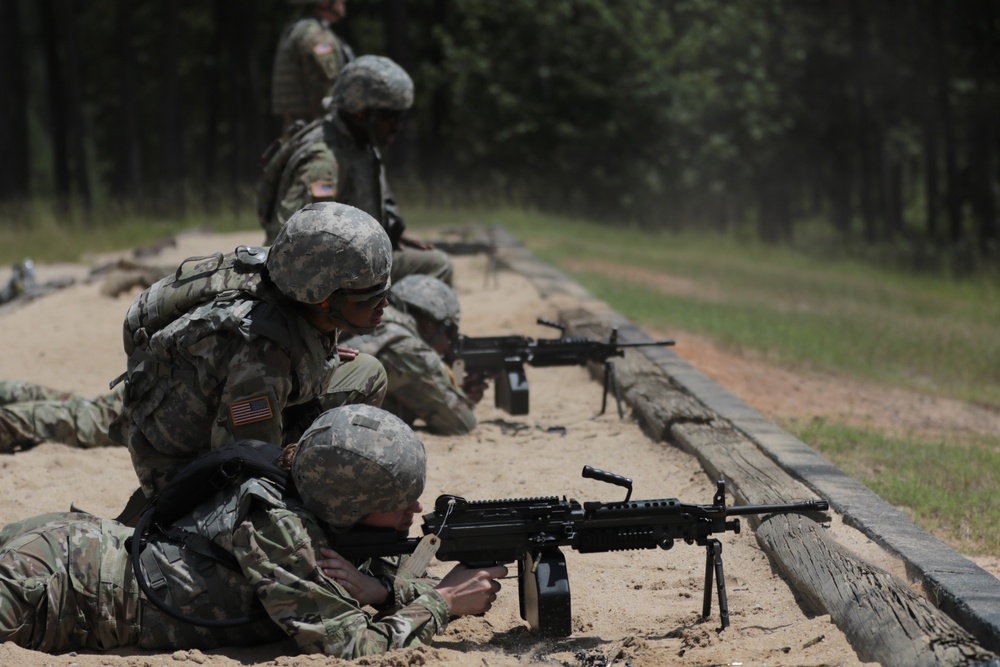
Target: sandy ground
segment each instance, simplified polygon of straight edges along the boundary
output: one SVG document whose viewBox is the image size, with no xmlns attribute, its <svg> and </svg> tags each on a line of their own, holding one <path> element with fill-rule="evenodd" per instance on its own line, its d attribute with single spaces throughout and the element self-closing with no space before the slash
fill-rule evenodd
<svg viewBox="0 0 1000 667">
<path fill-rule="evenodd" d="M 586 555 L 567 551 L 572 597 L 573 636 L 545 640 L 530 632 L 518 614 L 516 580 L 508 579 L 496 605 L 486 616 L 458 619 L 430 646 L 357 661 L 366 665 L 451 665 L 467 667 L 537 664 L 587 666 L 612 663 L 642 667 L 669 665 L 856 665 L 861 663 L 841 632 L 825 616 L 813 614 L 774 570 L 744 523 L 743 533 L 722 535 L 732 627 L 720 633 L 717 599 L 707 620 L 700 617 L 704 579 L 704 552 L 682 543 L 671 550 Z M 429 508 L 439 493 L 453 493 L 476 499 L 564 495 L 583 501 L 622 499 L 624 490 L 579 476 L 585 464 L 633 478 L 635 498 L 677 498 L 690 503 L 710 503 L 715 486 L 691 455 L 647 438 L 635 422 L 612 413 L 597 417 L 602 388 L 582 368 L 530 369 L 531 414 L 515 418 L 494 409 L 490 392 L 476 410 L 482 425 L 470 436 L 445 438 L 422 433 L 429 457 L 429 479 L 423 502 Z M 120 335 L 122 318 L 135 291 L 111 299 L 100 295 L 99 284 L 82 282 L 0 316 L 0 377 L 27 380 L 95 396 L 125 367 Z M 71 504 L 103 516 L 114 516 L 137 484 L 125 449 L 77 450 L 52 442 L 16 455 L 0 457 L 0 525 L 41 512 L 69 509 Z M 555 312 L 521 276 L 501 271 L 496 285 L 483 280 L 485 259 L 477 257 L 456 257 L 457 289 L 463 308 L 463 331 L 473 335 L 516 333 L 548 338 L 553 332 L 534 324 L 538 316 L 554 317 Z M 44 655 L 5 644 L 0 647 L 0 665 L 150 667 L 191 663 L 219 667 L 254 664 L 293 667 L 340 664 L 332 658 L 298 655 L 286 644 L 205 652 L 191 651 L 157 654 L 122 648 L 109 654 Z M 765 364 L 750 363 L 743 378 L 731 372 L 732 361 L 705 341 L 671 332 L 656 332 L 678 338 L 677 352 L 739 395 L 751 379 L 758 390 L 744 400 L 770 395 L 779 415 L 786 383 L 762 392 L 758 380 L 771 375 Z M 188 236 L 156 258 L 155 263 L 171 264 L 190 255 L 232 250 L 238 243 L 259 243 L 258 233 L 217 236 Z M 898 565 L 835 517 L 828 530 L 842 543 L 891 572 L 901 572 Z M 41 278 L 86 274 L 87 266 L 40 267 Z M 443 574 L 449 566 L 436 563 L 431 574 Z M 800 415 L 806 419 L 820 410 L 811 406 Z"/>
</svg>

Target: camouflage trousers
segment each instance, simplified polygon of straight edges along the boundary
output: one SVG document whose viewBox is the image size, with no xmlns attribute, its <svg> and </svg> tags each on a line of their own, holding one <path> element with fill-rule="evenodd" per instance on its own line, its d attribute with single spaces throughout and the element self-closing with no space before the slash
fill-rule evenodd
<svg viewBox="0 0 1000 667">
<path fill-rule="evenodd" d="M 52 652 L 80 649 L 107 650 L 116 646 L 135 645 L 139 640 L 141 610 L 138 586 L 128 566 L 125 541 L 132 531 L 112 521 L 83 513 L 55 513 L 29 518 L 0 530 L 0 643 L 8 641 L 29 649 Z"/>
<path fill-rule="evenodd" d="M 112 392 L 92 400 L 81 398 L 72 394 L 25 382 L 0 381 L 0 453 L 11 453 L 19 449 L 26 449 L 45 441 L 53 441 L 80 448 L 104 447 L 114 445 L 108 434 L 108 427 L 121 410 L 121 391 Z"/>
<path fill-rule="evenodd" d="M 391 282 L 395 284 L 406 276 L 414 274 L 428 275 L 438 279 L 450 286 L 453 280 L 453 265 L 447 253 L 435 248 L 428 249 L 405 248 L 392 251 Z"/>
</svg>

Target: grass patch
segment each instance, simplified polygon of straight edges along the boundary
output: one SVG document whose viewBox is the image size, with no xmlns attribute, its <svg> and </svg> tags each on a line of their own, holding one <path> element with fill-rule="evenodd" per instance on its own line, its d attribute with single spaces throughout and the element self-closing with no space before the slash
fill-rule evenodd
<svg viewBox="0 0 1000 667">
<path fill-rule="evenodd" d="M 35 202 L 16 207 L 0 208 L 0 262 L 9 265 L 29 257 L 39 263 L 76 262 L 89 254 L 111 252 L 148 245 L 188 229 L 205 227 L 221 233 L 260 228 L 251 209 L 218 211 L 193 210 L 183 218 L 136 214 L 110 208 L 105 211 L 84 216 L 78 212 L 56 213 L 50 205 Z"/>
<path fill-rule="evenodd" d="M 1000 554 L 1000 534 L 995 529 L 1000 523 L 1000 499 L 996 492 L 1000 474 L 1000 438 L 966 438 L 958 442 L 948 442 L 938 439 L 923 439 L 916 435 L 893 437 L 869 430 L 863 430 L 821 420 L 813 420 L 806 425 L 784 424 L 785 428 L 802 440 L 812 444 L 837 466 L 863 483 L 883 499 L 905 511 L 923 528 L 947 541 L 966 554 Z"/>
</svg>

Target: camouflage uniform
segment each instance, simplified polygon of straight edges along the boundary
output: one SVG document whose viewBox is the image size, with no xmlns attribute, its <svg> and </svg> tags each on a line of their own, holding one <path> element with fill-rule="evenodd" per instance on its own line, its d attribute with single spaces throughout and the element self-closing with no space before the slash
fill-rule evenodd
<svg viewBox="0 0 1000 667">
<path fill-rule="evenodd" d="M 121 411 L 122 392 L 115 391 L 91 400 L 81 398 L 70 393 L 58 391 L 34 384 L 14 381 L 0 381 L 0 453 L 8 453 L 18 449 L 25 449 L 45 441 L 58 442 L 75 447 L 88 448 L 116 445 L 109 436 L 109 426 Z"/>
<path fill-rule="evenodd" d="M 185 512 L 179 506 L 168 507 L 134 545 L 143 545 L 138 557 L 142 577 L 152 595 L 182 615 L 216 621 L 246 619 L 250 622 L 223 628 L 177 620 L 141 595 L 124 542 L 133 532 L 119 523 L 82 513 L 43 515 L 0 530 L 0 640 L 37 650 L 55 652 L 82 648 L 102 650 L 134 644 L 145 649 L 202 648 L 256 644 L 293 637 L 301 651 L 353 658 L 427 642 L 449 622 L 449 607 L 429 582 L 406 577 L 384 559 L 371 559 L 357 565 L 363 573 L 388 578 L 389 594 L 374 617 L 317 566 L 318 549 L 331 544 L 327 534 L 355 525 L 365 514 L 398 510 L 413 504 L 423 491 L 426 477 L 426 453 L 420 439 L 397 418 L 371 406 L 357 405 L 323 412 L 305 432 L 292 457 L 289 475 L 239 478 Z M 279 447 L 246 441 L 265 461 L 281 454 Z M 180 509 L 181 517 L 162 527 L 161 520 Z M 284 494 L 292 479 L 296 493 Z"/>
<path fill-rule="evenodd" d="M 451 284 L 454 269 L 447 254 L 437 249 L 401 248 L 392 226 L 395 204 L 387 183 L 381 153 L 367 134 L 358 128 L 349 127 L 337 110 L 324 116 L 323 122 L 309 125 L 288 140 L 294 143 L 288 152 L 279 152 L 288 159 L 274 184 L 263 184 L 258 187 L 258 198 L 270 199 L 273 193 L 274 205 L 272 210 L 262 209 L 260 222 L 266 233 L 265 243 L 271 243 L 286 220 L 297 210 L 311 202 L 336 201 L 361 209 L 379 221 L 393 240 L 392 282 L 397 282 L 408 274 L 426 274 Z M 352 110 L 365 103 L 374 108 L 389 104 L 393 96 L 383 91 L 364 89 L 357 93 L 355 85 L 348 92 L 355 96 L 348 105 Z M 363 56 L 352 63 L 351 68 L 366 66 L 373 62 L 397 76 L 409 79 L 399 67 L 386 58 Z M 408 108 L 412 103 L 412 92 L 409 97 L 394 105 Z M 334 96 L 337 100 L 338 87 L 334 87 Z M 272 171 L 265 165 L 265 173 Z"/>
<path fill-rule="evenodd" d="M 282 118 L 286 126 L 295 119 L 312 120 L 323 115 L 323 98 L 327 96 L 340 71 L 353 57 L 350 49 L 331 29 L 328 23 L 314 17 L 304 17 L 291 22 L 285 27 L 279 40 L 273 64 L 271 97 L 272 113 Z"/>
<path fill-rule="evenodd" d="M 127 388 L 124 411 L 110 431 L 128 445 L 144 495 L 150 496 L 183 465 L 203 451 L 206 441 L 212 447 L 246 438 L 278 443 L 294 442 L 308 423 L 325 409 L 351 403 L 381 405 L 386 389 L 385 373 L 378 361 L 367 354 L 342 364 L 337 349 L 337 331 L 325 335 L 310 324 L 303 315 L 302 304 L 317 304 L 339 289 L 368 287 L 354 284 L 372 273 L 346 264 L 373 253 L 387 280 L 390 260 L 388 239 L 373 220 L 359 211 L 338 205 L 316 206 L 299 212 L 296 223 L 289 223 L 266 259 L 271 282 L 263 281 L 260 273 L 248 273 L 239 285 L 183 313 L 165 325 L 152 327 L 145 323 L 159 308 L 156 297 L 172 285 L 173 275 L 155 284 L 135 299 L 126 318 Z M 329 233 L 312 229 L 313 219 L 332 210 L 349 212 L 363 218 L 363 226 L 348 226 L 349 233 L 328 241 Z M 193 267 L 195 277 L 207 271 L 204 266 L 230 266 L 232 256 L 218 256 Z M 307 282 L 291 288 L 283 283 L 285 274 L 309 277 Z M 308 253 L 277 251 L 295 243 L 308 248 Z"/>
<path fill-rule="evenodd" d="M 158 595 L 185 613 L 216 618 L 242 617 L 262 607 L 268 618 L 237 628 L 206 628 L 179 622 L 145 601 L 139 592 L 124 544 L 133 530 L 116 522 L 81 513 L 49 514 L 10 525 L 0 533 L 0 642 L 9 641 L 34 650 L 56 652 L 80 649 L 102 650 L 131 645 L 153 650 L 251 645 L 293 637 L 302 652 L 352 658 L 425 643 L 444 629 L 449 619 L 447 605 L 428 582 L 393 577 L 395 605 L 375 617 L 316 567 L 317 548 L 328 545 L 323 526 L 295 500 L 284 500 L 268 481 L 254 479 L 205 503 L 178 523 L 205 535 L 236 558 L 240 572 L 234 572 L 170 542 L 152 540 L 142 554 L 143 569 Z M 221 532 L 203 532 L 218 507 L 240 507 Z M 393 568 L 379 559 L 360 568 L 371 575 L 393 574 Z"/>
<path fill-rule="evenodd" d="M 378 358 L 385 369 L 388 379 L 388 389 L 382 407 L 410 424 L 420 418 L 433 433 L 445 435 L 461 435 L 473 430 L 477 423 L 472 404 L 457 384 L 451 370 L 432 347 L 420 338 L 414 316 L 396 309 L 390 305 L 384 313 L 382 325 L 372 334 L 350 338 L 344 343 Z"/>
</svg>

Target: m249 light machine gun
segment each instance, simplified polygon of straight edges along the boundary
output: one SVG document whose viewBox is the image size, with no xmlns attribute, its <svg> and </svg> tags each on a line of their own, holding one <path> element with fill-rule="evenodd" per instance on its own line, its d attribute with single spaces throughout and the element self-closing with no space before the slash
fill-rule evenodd
<svg viewBox="0 0 1000 667">
<path fill-rule="evenodd" d="M 432 513 L 423 515 L 423 539 L 402 539 L 398 532 L 380 530 L 348 531 L 337 536 L 331 547 L 346 556 L 394 555 L 414 552 L 419 544 L 431 545 L 440 561 L 456 561 L 475 567 L 517 562 L 520 613 L 533 629 L 547 636 L 558 637 L 571 635 L 571 603 L 566 561 L 559 547 L 567 546 L 581 553 L 594 553 L 658 548 L 669 549 L 679 540 L 706 548 L 705 586 L 702 617 L 710 616 L 713 578 L 718 596 L 722 630 L 730 625 L 723 569 L 721 542 L 713 536 L 726 532 L 740 533 L 739 516 L 828 510 L 827 500 L 816 500 L 785 504 L 725 506 L 725 483 L 720 479 L 711 505 L 685 504 L 676 499 L 631 500 L 632 479 L 584 466 L 582 477 L 607 482 L 628 489 L 624 501 L 578 503 L 571 499 L 553 497 L 501 500 L 470 501 L 455 495 L 439 495 Z"/>
<path fill-rule="evenodd" d="M 495 378 L 495 406 L 512 415 L 524 415 L 529 413 L 529 388 L 524 369 L 525 365 L 541 367 L 584 365 L 589 362 L 604 364 L 603 396 L 600 414 L 605 413 L 609 388 L 613 393 L 620 417 L 624 417 L 612 357 L 623 357 L 625 348 L 675 345 L 675 340 L 663 340 L 633 343 L 619 343 L 617 329 L 613 329 L 607 342 L 581 337 L 561 337 L 553 339 L 535 339 L 518 335 L 478 337 L 457 336 L 451 355 L 453 369 L 459 378 L 471 373 L 478 373 Z M 555 328 L 564 333 L 566 326 L 538 317 L 538 324 Z"/>
</svg>

